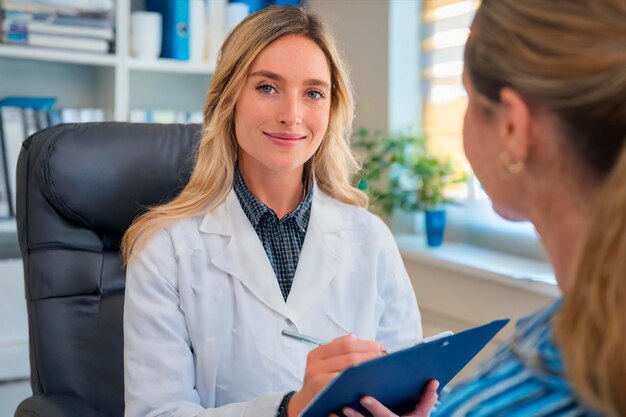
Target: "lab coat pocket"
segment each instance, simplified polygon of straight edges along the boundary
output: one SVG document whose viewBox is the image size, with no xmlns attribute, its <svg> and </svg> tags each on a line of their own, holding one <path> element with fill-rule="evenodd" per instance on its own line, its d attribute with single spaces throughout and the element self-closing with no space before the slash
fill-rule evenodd
<svg viewBox="0 0 626 417">
<path fill-rule="evenodd" d="M 205 337 L 200 340 L 199 345 L 195 347 L 194 355 L 195 363 L 196 387 L 201 399 L 206 399 L 206 403 L 201 404 L 206 408 L 215 407 L 216 386 L 217 380 L 218 368 L 220 356 L 220 347 L 217 338 Z"/>
<path fill-rule="evenodd" d="M 352 303 L 348 302 L 344 303 L 328 304 L 326 307 L 326 314 L 332 322 L 338 333 L 336 337 L 351 333 L 362 339 L 375 339 L 378 326 L 384 307 L 384 301 L 377 296 L 369 302 Z"/>
<path fill-rule="evenodd" d="M 332 324 L 333 329 L 331 331 L 337 335 L 333 338 L 342 336 L 350 333 L 354 333 L 354 332 L 349 325 L 343 322 L 345 318 L 333 311 L 326 311 L 326 315 Z"/>
</svg>

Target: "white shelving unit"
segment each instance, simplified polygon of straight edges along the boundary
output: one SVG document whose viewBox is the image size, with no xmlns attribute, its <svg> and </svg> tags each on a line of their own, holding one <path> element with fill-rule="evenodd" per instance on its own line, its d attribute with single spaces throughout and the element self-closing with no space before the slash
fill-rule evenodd
<svg viewBox="0 0 626 417">
<path fill-rule="evenodd" d="M 130 109 L 172 110 L 188 112 L 202 110 L 204 100 L 214 69 L 214 63 L 182 61 L 163 59 L 146 61 L 130 57 L 129 50 L 130 11 L 144 10 L 144 0 L 116 0 L 115 23 L 116 29 L 114 54 L 103 54 L 0 44 L 0 96 L 46 96 L 57 97 L 57 107 L 84 108 L 105 108 L 109 120 L 128 121 Z M 0 233 L 16 233 L 14 220 L 0 220 Z"/>
<path fill-rule="evenodd" d="M 116 32 L 114 54 L 98 54 L 0 44 L 0 97 L 12 95 L 49 96 L 56 97 L 58 107 L 92 107 L 105 109 L 110 120 L 127 121 L 132 108 L 141 108 L 160 110 L 193 111 L 202 110 L 204 97 L 214 70 L 214 63 L 180 61 L 165 59 L 145 61 L 130 57 L 129 50 L 129 24 L 131 11 L 144 9 L 143 0 L 117 0 L 115 14 Z"/>
<path fill-rule="evenodd" d="M 116 30 L 114 54 L 100 54 L 0 44 L 0 96 L 46 96 L 57 97 L 57 107 L 82 108 L 104 108 L 109 119 L 117 121 L 127 121 L 130 110 L 135 108 L 159 110 L 192 111 L 202 110 L 204 100 L 214 68 L 213 64 L 160 59 L 151 61 L 141 61 L 129 56 L 129 24 L 131 11 L 144 9 L 144 0 L 116 0 L 115 24 Z M 0 326 L 0 380 L 28 377 L 28 338 L 21 266 L 19 259 L 0 259 L 0 296 L 0 317 L 13 317 L 12 321 Z M 4 245 L 17 246 L 17 230 L 15 219 L 0 219 L 0 242 Z"/>
</svg>

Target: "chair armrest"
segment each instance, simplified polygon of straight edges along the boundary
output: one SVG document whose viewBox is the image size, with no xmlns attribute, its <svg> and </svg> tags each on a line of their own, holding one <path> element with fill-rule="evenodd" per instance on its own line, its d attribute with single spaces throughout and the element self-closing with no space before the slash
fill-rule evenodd
<svg viewBox="0 0 626 417">
<path fill-rule="evenodd" d="M 14 415 L 16 417 L 103 417 L 101 414 L 94 410 L 77 397 L 61 395 L 52 395 L 40 394 L 28 398 L 22 401 L 18 406 Z"/>
</svg>

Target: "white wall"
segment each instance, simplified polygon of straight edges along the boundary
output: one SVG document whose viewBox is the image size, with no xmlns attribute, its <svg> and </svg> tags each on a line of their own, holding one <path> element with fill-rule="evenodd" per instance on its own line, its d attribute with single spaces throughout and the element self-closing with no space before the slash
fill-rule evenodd
<svg viewBox="0 0 626 417">
<path fill-rule="evenodd" d="M 28 329 L 22 263 L 18 258 L 14 260 L 0 260 L 0 381 L 29 377 L 28 343 Z"/>
<path fill-rule="evenodd" d="M 364 127 L 375 129 L 385 129 L 388 125 L 388 56 L 389 52 L 388 41 L 389 0 L 307 0 L 307 7 L 312 11 L 320 15 L 329 25 L 346 57 L 351 69 L 351 74 L 357 97 L 357 115 L 353 125 L 355 128 Z"/>
</svg>

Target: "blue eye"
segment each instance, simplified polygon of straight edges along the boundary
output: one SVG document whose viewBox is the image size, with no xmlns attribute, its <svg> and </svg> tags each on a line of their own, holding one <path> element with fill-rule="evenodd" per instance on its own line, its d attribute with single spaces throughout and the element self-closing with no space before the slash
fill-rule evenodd
<svg viewBox="0 0 626 417">
<path fill-rule="evenodd" d="M 320 91 L 314 90 L 312 90 L 307 92 L 307 97 L 312 98 L 310 99 L 318 100 L 324 97 L 322 93 Z"/>
<path fill-rule="evenodd" d="M 256 89 L 262 93 L 266 94 L 270 94 L 274 92 L 275 90 L 273 86 L 266 84 L 265 84 L 258 86 Z"/>
</svg>

